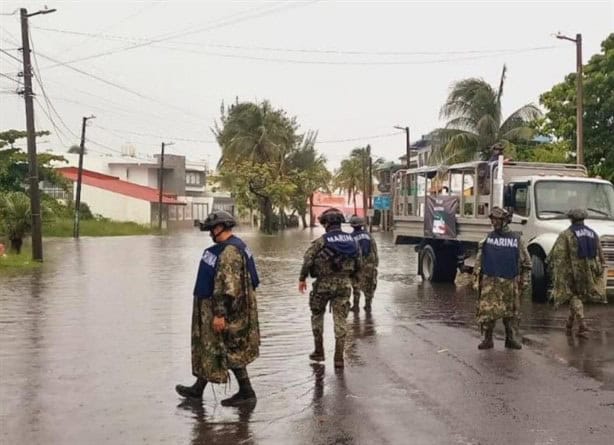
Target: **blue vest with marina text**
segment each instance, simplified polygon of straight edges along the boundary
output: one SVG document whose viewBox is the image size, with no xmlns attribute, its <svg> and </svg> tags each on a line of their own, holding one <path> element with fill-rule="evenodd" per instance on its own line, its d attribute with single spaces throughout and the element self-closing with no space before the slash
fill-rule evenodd
<svg viewBox="0 0 614 445">
<path fill-rule="evenodd" d="M 508 279 L 513 279 L 519 275 L 519 245 L 520 237 L 517 233 L 511 232 L 503 233 L 497 233 L 493 231 L 487 237 L 484 242 L 482 249 L 482 274 L 487 276 Z"/>
<path fill-rule="evenodd" d="M 594 259 L 597 255 L 597 242 L 598 236 L 593 230 L 583 224 L 572 224 L 570 227 L 576 238 L 578 246 L 577 254 L 580 259 Z"/>
<path fill-rule="evenodd" d="M 243 241 L 233 235 L 229 239 L 222 243 L 215 244 L 205 250 L 201 258 L 198 271 L 193 295 L 198 298 L 211 298 L 214 290 L 214 282 L 218 268 L 219 258 L 225 248 L 229 245 L 235 246 L 241 252 L 245 259 L 253 288 L 256 289 L 259 284 L 259 279 L 254 259 L 252 254 Z"/>
<path fill-rule="evenodd" d="M 361 229 L 357 229 L 351 234 L 358 243 L 360 247 L 362 255 L 366 257 L 370 255 L 371 249 L 371 237 L 369 233 Z"/>
<path fill-rule="evenodd" d="M 359 255 L 359 249 L 357 244 L 352 235 L 344 232 L 339 229 L 328 232 L 323 235 L 325 241 L 325 245 L 334 252 L 339 255 L 352 258 Z"/>
</svg>

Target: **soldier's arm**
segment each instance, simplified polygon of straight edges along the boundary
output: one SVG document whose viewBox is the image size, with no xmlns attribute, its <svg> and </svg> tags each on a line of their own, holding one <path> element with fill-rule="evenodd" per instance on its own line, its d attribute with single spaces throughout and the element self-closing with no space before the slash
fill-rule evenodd
<svg viewBox="0 0 614 445">
<path fill-rule="evenodd" d="M 309 272 L 312 267 L 314 263 L 315 257 L 319 251 L 323 248 L 324 244 L 323 238 L 319 238 L 313 242 L 304 255 L 303 265 L 302 266 L 299 277 L 299 281 L 305 281 L 308 276 L 309 276 Z"/>
<path fill-rule="evenodd" d="M 227 310 L 231 307 L 234 300 L 245 295 L 247 291 L 245 288 L 245 278 L 244 274 L 245 268 L 243 255 L 235 246 L 227 246 L 219 257 L 218 270 L 214 282 L 214 290 L 212 299 L 214 315 L 218 317 L 227 317 Z"/>
<path fill-rule="evenodd" d="M 373 238 L 371 240 L 371 247 L 374 257 L 374 263 L 377 268 L 379 265 L 379 259 L 377 247 L 377 244 Z"/>
<path fill-rule="evenodd" d="M 597 247 L 597 256 L 600 263 L 605 270 L 606 264 L 607 266 L 606 262 L 602 247 L 601 246 L 600 240 L 599 236 L 596 237 Z"/>
<path fill-rule="evenodd" d="M 519 257 L 519 270 L 521 274 L 522 282 L 523 287 L 528 285 L 530 282 L 532 266 L 531 258 L 527 248 L 526 244 L 522 238 L 520 238 L 519 243 L 519 250 L 520 254 Z"/>
<path fill-rule="evenodd" d="M 482 261 L 482 252 L 484 241 L 483 239 L 478 245 L 478 249 L 474 265 L 473 276 L 473 287 L 477 290 L 480 284 L 481 277 Z"/>
</svg>

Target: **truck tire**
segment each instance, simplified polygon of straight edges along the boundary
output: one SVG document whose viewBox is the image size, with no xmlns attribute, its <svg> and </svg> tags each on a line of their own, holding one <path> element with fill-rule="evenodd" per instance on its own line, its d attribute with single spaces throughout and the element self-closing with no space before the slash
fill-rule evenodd
<svg viewBox="0 0 614 445">
<path fill-rule="evenodd" d="M 548 279 L 546 269 L 545 262 L 542 256 L 535 254 L 531 255 L 532 266 L 531 279 L 533 300 L 537 302 L 546 303 L 548 298 Z"/>
<path fill-rule="evenodd" d="M 446 248 L 434 249 L 431 245 L 427 245 L 422 248 L 419 256 L 420 266 L 420 273 L 423 280 L 426 281 L 441 283 L 453 283 L 455 279 L 457 270 L 457 259 L 453 249 Z"/>
</svg>

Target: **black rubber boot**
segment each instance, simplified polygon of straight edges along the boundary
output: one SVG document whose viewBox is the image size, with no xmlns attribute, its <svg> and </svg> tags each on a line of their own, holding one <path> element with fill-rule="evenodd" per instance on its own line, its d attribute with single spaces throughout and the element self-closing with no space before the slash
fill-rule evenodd
<svg viewBox="0 0 614 445">
<path fill-rule="evenodd" d="M 324 350 L 323 345 L 323 336 L 321 335 L 316 335 L 318 336 L 314 336 L 314 343 L 315 347 L 314 352 L 308 355 L 311 360 L 320 362 L 325 360 Z"/>
<path fill-rule="evenodd" d="M 503 321 L 505 329 L 505 333 L 506 337 L 505 342 L 505 347 L 509 349 L 513 349 L 517 350 L 522 349 L 522 345 L 514 339 L 514 334 L 512 326 L 512 321 L 509 319 L 504 319 Z"/>
<path fill-rule="evenodd" d="M 243 404 L 254 403 L 256 400 L 256 395 L 251 385 L 247 372 L 245 368 L 232 369 L 232 370 L 239 384 L 239 391 L 231 397 L 221 401 L 221 406 L 238 406 Z"/>
<path fill-rule="evenodd" d="M 478 345 L 478 349 L 483 350 L 490 349 L 494 347 L 493 338 L 493 326 L 489 324 L 489 325 L 483 327 L 484 331 L 484 338 L 482 342 Z"/>
<path fill-rule="evenodd" d="M 201 399 L 208 380 L 199 377 L 196 381 L 192 386 L 176 385 L 175 389 L 178 394 L 183 397 L 188 398 Z"/>
<path fill-rule="evenodd" d="M 344 368 L 344 338 L 337 338 L 336 341 L 335 345 L 334 362 L 334 367 L 339 369 Z"/>
</svg>

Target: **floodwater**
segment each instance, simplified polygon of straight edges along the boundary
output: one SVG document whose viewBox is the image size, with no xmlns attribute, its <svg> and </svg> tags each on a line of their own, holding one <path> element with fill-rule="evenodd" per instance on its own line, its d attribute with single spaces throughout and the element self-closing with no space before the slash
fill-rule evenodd
<svg viewBox="0 0 614 445">
<path fill-rule="evenodd" d="M 473 443 L 471 430 L 461 437 L 452 431 L 453 422 L 440 425 L 432 405 L 416 395 L 421 391 L 417 381 L 384 383 L 405 386 L 401 399 L 392 387 L 383 386 L 374 397 L 368 386 L 386 372 L 370 366 L 391 359 L 390 370 L 404 359 L 377 355 L 405 336 L 414 336 L 425 344 L 436 341 L 414 330 L 427 327 L 444 341 L 463 341 L 482 367 L 484 358 L 473 352 L 478 341 L 474 320 L 475 300 L 469 287 L 432 286 L 416 277 L 416 257 L 411 246 L 393 246 L 389 234 L 377 234 L 381 260 L 379 282 L 372 316 L 349 313 L 350 332 L 345 371 L 336 373 L 332 367 L 332 318 L 327 314 L 325 332 L 326 364 L 311 364 L 306 356 L 313 348 L 307 298 L 296 291 L 303 252 L 320 230 L 292 230 L 275 237 L 238 232 L 256 255 L 262 282 L 258 295 L 262 342 L 260 358 L 247 368 L 258 396 L 256 408 L 222 408 L 218 401 L 236 391 L 236 385 L 207 387 L 203 403 L 184 402 L 173 392 L 176 383 L 191 384 L 190 347 L 191 294 L 200 253 L 210 242 L 208 236 L 195 230 L 164 237 L 83 238 L 79 240 L 51 240 L 46 243 L 46 261 L 40 270 L 0 275 L 0 436 L 2 443 L 217 443 L 375 443 L 395 429 L 377 434 L 363 424 L 357 413 L 373 419 L 386 419 L 390 412 L 404 413 L 410 398 L 419 406 L 410 413 L 415 427 L 421 430 L 414 443 Z M 523 329 L 531 348 L 538 356 L 528 366 L 562 366 L 570 365 L 596 384 L 590 386 L 609 393 L 614 389 L 614 305 L 587 307 L 587 318 L 594 330 L 589 341 L 568 340 L 562 332 L 567 311 L 524 301 Z M 361 398 L 378 400 L 364 407 Z M 403 425 L 395 427 L 403 438 Z M 505 355 L 501 366 L 510 366 Z"/>
</svg>

